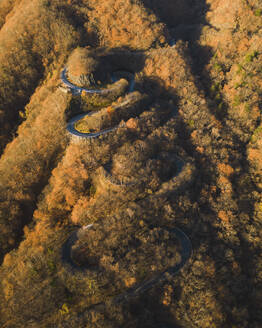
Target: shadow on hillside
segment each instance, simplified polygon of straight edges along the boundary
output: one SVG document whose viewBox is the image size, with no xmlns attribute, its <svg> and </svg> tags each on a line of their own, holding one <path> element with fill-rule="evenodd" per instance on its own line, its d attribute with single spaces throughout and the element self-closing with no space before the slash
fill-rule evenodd
<svg viewBox="0 0 262 328">
<path fill-rule="evenodd" d="M 205 15 L 209 8 L 209 6 L 206 2 L 206 0 L 202 0 L 193 2 L 189 0 L 184 1 L 176 0 L 165 0 L 161 1 L 153 0 L 141 0 L 144 6 L 154 13 L 158 17 L 161 22 L 165 23 L 169 30 L 172 39 L 179 40 L 189 41 L 197 40 L 201 29 L 201 25 L 207 24 L 205 17 Z"/>
<path fill-rule="evenodd" d="M 217 306 L 225 317 L 224 327 L 241 326 L 243 317 L 242 312 L 248 308 L 250 319 L 252 315 L 252 309 L 255 305 L 252 299 L 247 297 L 248 291 L 252 292 L 253 279 L 250 275 L 250 268 L 255 267 L 255 259 L 256 251 L 248 240 L 242 237 L 244 230 L 241 222 L 234 222 L 233 232 L 237 235 L 223 236 L 223 228 L 217 224 L 217 212 L 213 204 L 224 205 L 219 203 L 220 191 L 214 196 L 212 205 L 207 197 L 203 198 L 201 193 L 204 189 L 208 190 L 208 195 L 211 195 L 211 186 L 217 183 L 216 171 L 217 162 L 207 153 L 199 153 L 190 138 L 192 132 L 184 118 L 177 113 L 175 126 L 178 136 L 177 143 L 195 160 L 198 175 L 194 184 L 190 189 L 185 191 L 188 203 L 181 205 L 173 195 L 163 195 L 161 199 L 147 204 L 150 210 L 155 212 L 155 217 L 162 215 L 163 207 L 169 205 L 176 209 L 176 214 L 179 218 L 170 223 L 170 227 L 178 225 L 185 228 L 192 242 L 195 255 L 192 259 L 192 265 L 187 268 L 186 273 L 182 272 L 168 282 L 173 288 L 172 296 L 173 302 L 170 308 L 164 305 L 159 298 L 160 293 L 159 286 L 141 295 L 135 300 L 123 305 L 123 316 L 131 318 L 136 324 L 132 326 L 132 322 L 126 322 L 122 327 L 153 327 L 166 328 L 170 327 L 185 328 L 198 319 L 191 309 L 190 299 L 191 293 L 198 292 L 193 288 L 204 278 L 191 272 L 194 263 L 197 257 L 208 256 L 215 266 L 215 272 L 212 278 L 204 277 L 206 286 L 212 286 L 213 294 L 217 302 Z M 174 114 L 163 115 L 161 125 L 174 118 L 178 104 L 178 97 L 175 89 L 165 90 L 164 82 L 159 79 L 145 79 L 142 84 L 138 85 L 138 89 L 151 95 L 153 103 L 163 106 L 168 104 L 169 100 L 173 100 Z M 130 59 L 134 55 L 127 56 L 124 50 L 119 50 L 119 61 L 112 52 L 105 56 L 113 69 L 129 69 L 135 73 L 143 68 L 145 58 L 139 54 L 140 62 L 135 56 L 134 64 L 130 65 Z M 232 180 L 233 190 L 232 199 L 236 199 L 237 207 L 235 215 L 238 219 L 243 212 L 252 217 L 254 212 L 253 205 L 246 207 L 240 201 L 239 188 L 236 175 Z M 234 147 L 238 147 L 242 170 L 241 174 L 248 168 L 243 150 L 236 137 L 232 136 L 234 140 Z M 177 323 L 176 313 L 181 305 L 177 305 L 182 298 L 183 290 L 188 293 L 182 302 L 182 312 L 178 313 L 180 317 L 186 314 L 189 319 L 180 320 Z M 191 291 L 187 291 L 181 280 L 186 280 L 188 274 L 193 281 L 188 281 Z M 228 153 L 232 163 L 236 160 L 230 153 L 230 148 L 225 142 L 223 150 Z M 152 226 L 161 225 L 158 219 L 152 219 Z M 114 279 L 119 279 L 116 273 L 109 272 L 111 278 L 114 274 Z M 233 267 L 240 267 L 239 274 Z M 110 199 L 110 206 L 114 207 L 114 202 Z M 189 226 L 185 218 L 190 218 Z M 24 300 L 18 298 L 17 302 L 24 302 Z M 211 149 L 218 146 L 210 144 Z M 239 321 L 235 320 L 239 312 Z M 202 90 L 200 84 L 198 90 Z M 211 319 L 214 313 L 210 313 Z M 115 321 L 115 327 L 119 326 Z M 222 322 L 218 322 L 218 328 Z M 113 149 L 112 153 L 118 150 Z M 209 311 L 205 309 L 205 314 Z M 232 313 L 234 309 L 234 319 Z"/>
<path fill-rule="evenodd" d="M 92 55 L 96 57 L 96 68 L 94 72 L 94 76 L 96 81 L 104 81 L 108 83 L 108 84 L 112 83 L 112 73 L 119 71 L 125 71 L 134 74 L 134 75 L 143 69 L 145 61 L 145 54 L 142 52 L 136 52 L 132 51 L 128 48 L 115 48 L 113 49 L 99 48 L 95 49 Z M 81 104 L 81 95 L 73 95 L 65 114 L 67 121 L 73 117 L 83 112 Z M 98 96 L 97 102 L 93 108 L 97 110 L 107 106 L 103 103 L 107 103 L 106 95 L 100 105 Z"/>
<path fill-rule="evenodd" d="M 58 12 L 63 12 L 65 15 L 68 21 L 75 29 L 79 33 L 80 37 L 80 44 L 77 46 L 83 47 L 88 45 L 93 47 L 97 47 L 99 44 L 99 37 L 96 31 L 95 30 L 91 30 L 87 31 L 84 27 L 86 22 L 87 17 L 81 11 L 77 10 L 74 6 L 69 3 L 65 4 L 61 4 L 57 5 L 57 8 Z M 90 10 L 90 9 L 86 4 L 86 9 Z"/>
<path fill-rule="evenodd" d="M 232 324 L 238 325 L 242 325 L 244 320 L 242 316 L 244 309 L 248 309 L 248 313 L 245 317 L 251 321 L 255 318 L 256 306 L 255 297 L 252 293 L 252 289 L 255 284 L 255 275 L 251 276 L 252 269 L 256 264 L 256 256 L 260 250 L 255 248 L 245 235 L 246 235 L 245 225 L 240 222 L 242 218 L 250 222 L 254 216 L 254 206 L 255 200 L 251 199 L 252 192 L 256 190 L 249 175 L 249 164 L 247 160 L 247 145 L 225 124 L 227 116 L 228 105 L 221 94 L 223 105 L 223 111 L 218 112 L 212 102 L 207 102 L 209 111 L 223 126 L 221 133 L 229 143 L 225 142 L 221 148 L 221 151 L 227 151 L 229 155 L 229 166 L 241 168 L 237 173 L 235 170 L 230 179 L 233 189 L 231 198 L 236 204 L 236 208 L 234 208 L 234 222 L 232 222 L 232 238 L 224 239 L 218 237 L 221 232 L 220 228 L 216 227 L 209 218 L 216 220 L 218 214 L 214 209 L 214 205 L 207 201 L 200 200 L 201 189 L 207 185 L 210 193 L 211 184 L 216 184 L 216 178 L 214 174 L 216 167 L 216 161 L 205 154 L 200 154 L 189 140 L 184 140 L 190 133 L 186 122 L 182 123 L 184 131 L 188 131 L 188 133 L 183 134 L 182 139 L 187 150 L 196 160 L 199 175 L 192 198 L 199 203 L 199 213 L 196 215 L 198 223 L 193 240 L 195 252 L 201 246 L 201 242 L 208 240 L 208 246 L 205 252 L 211 257 L 215 264 L 216 270 L 216 278 L 214 279 L 218 284 L 211 282 L 219 305 L 223 309 L 222 313 L 226 316 L 225 324 L 231 327 Z M 204 71 L 204 67 L 212 56 L 212 48 L 202 47 L 193 44 L 188 47 L 191 53 L 192 63 L 188 62 L 192 75 L 195 76 L 195 83 L 200 93 L 204 93 L 207 99 L 210 95 L 208 91 L 212 83 L 211 77 Z M 221 191 L 220 190 L 214 198 L 214 202 L 217 203 L 217 211 L 220 209 L 231 209 L 230 199 L 227 204 L 223 204 L 219 199 Z M 240 178 L 245 176 L 244 183 L 240 185 Z M 210 145 L 210 147 L 216 147 L 219 145 Z M 227 255 L 231 250 L 233 255 Z M 234 317 L 231 313 L 235 309 Z M 223 270 L 225 274 L 220 276 Z M 233 237 L 235 232 L 236 238 Z M 200 81 L 204 81 L 203 85 Z M 239 321 L 235 320 L 239 317 Z M 222 159 L 217 158 L 218 161 Z M 220 291 L 224 288 L 223 292 Z"/>
<path fill-rule="evenodd" d="M 232 324 L 244 326 L 242 314 L 244 309 L 248 309 L 248 313 L 246 317 L 249 323 L 256 319 L 256 297 L 252 290 L 255 283 L 255 276 L 251 268 L 255 267 L 256 263 L 256 256 L 259 252 L 248 239 L 252 240 L 251 234 L 247 237 L 245 225 L 241 223 L 242 219 L 255 227 L 256 223 L 253 219 L 255 214 L 254 204 L 256 200 L 252 199 L 252 194 L 256 189 L 249 172 L 249 163 L 247 159 L 247 143 L 241 139 L 241 136 L 233 132 L 227 121 L 228 117 L 229 105 L 221 91 L 219 94 L 219 101 L 215 100 L 211 90 L 214 84 L 211 76 L 205 68 L 217 50 L 210 47 L 202 46 L 195 42 L 189 43 L 189 55 L 192 60 L 187 62 L 192 74 L 195 78 L 195 82 L 200 94 L 204 94 L 209 101 L 207 102 L 209 111 L 222 124 L 221 135 L 225 141 L 224 146 L 228 153 L 229 163 L 233 168 L 238 167 L 238 171 L 234 170 L 230 180 L 233 190 L 231 200 L 237 205 L 233 206 L 234 218 L 238 221 L 232 222 L 233 230 L 236 234 L 237 238 L 237 242 L 218 238 L 218 228 L 215 228 L 212 223 L 205 220 L 205 216 L 217 217 L 217 213 L 208 202 L 200 204 L 199 221 L 204 223 L 199 225 L 199 235 L 206 235 L 207 231 L 211 242 L 208 254 L 212 253 L 212 258 L 216 264 L 216 268 L 218 275 L 217 279 L 220 280 L 220 287 L 216 288 L 217 299 L 223 311 L 227 316 L 226 323 L 231 327 Z M 214 167 L 214 162 L 211 158 L 197 154 L 202 178 L 207 177 L 211 177 L 210 173 Z M 232 250 L 234 255 L 231 259 L 231 267 L 222 263 L 225 259 L 227 251 Z M 230 200 L 228 200 L 228 204 L 220 204 L 218 199 L 218 209 L 225 208 L 231 209 Z M 219 270 L 226 270 L 227 282 L 219 275 Z M 220 254 L 212 250 L 212 243 L 219 250 Z M 223 286 L 225 289 L 225 294 L 220 290 Z M 235 307 L 234 317 L 231 313 Z M 240 321 L 235 321 L 238 316 Z M 237 267 L 240 268 L 237 274 Z M 199 31 L 201 36 L 201 27 Z M 230 288 L 226 287 L 230 284 Z"/>
<path fill-rule="evenodd" d="M 256 256 L 260 250 L 255 248 L 246 236 L 245 226 L 241 222 L 242 217 L 251 222 L 255 212 L 254 207 L 255 200 L 251 199 L 252 192 L 256 190 L 249 173 L 249 164 L 247 160 L 247 144 L 244 142 L 225 124 L 228 111 L 228 104 L 221 94 L 223 106 L 223 110 L 219 112 L 216 108 L 217 104 L 207 101 L 209 113 L 214 115 L 217 120 L 221 122 L 222 126 L 221 134 L 226 140 L 222 146 L 210 144 L 210 147 L 221 147 L 219 150 L 228 152 L 229 165 L 240 168 L 238 172 L 234 171 L 230 179 L 233 189 L 231 198 L 236 204 L 234 210 L 234 221 L 232 224 L 232 238 L 225 239 L 219 238 L 220 228 L 216 227 L 209 218 L 216 220 L 218 214 L 214 209 L 214 205 L 207 201 L 203 202 L 200 197 L 201 189 L 207 186 L 211 194 L 210 186 L 217 183 L 214 174 L 216 167 L 216 161 L 208 155 L 197 152 L 194 145 L 190 142 L 188 138 L 190 131 L 186 122 L 180 121 L 181 125 L 180 134 L 182 143 L 191 156 L 195 158 L 199 175 L 192 195 L 191 201 L 196 200 L 199 206 L 199 212 L 194 214 L 197 218 L 197 225 L 193 239 L 195 252 L 200 248 L 202 242 L 207 239 L 208 245 L 206 252 L 211 257 L 215 264 L 216 268 L 216 277 L 214 280 L 220 282 L 217 285 L 211 282 L 219 305 L 223 309 L 222 313 L 226 315 L 226 324 L 231 327 L 232 324 L 239 325 L 243 324 L 241 316 L 245 308 L 249 311 L 247 318 L 250 320 L 255 319 L 256 297 L 252 293 L 252 289 L 255 284 L 255 275 L 251 276 L 252 269 L 256 264 Z M 192 74 L 195 78 L 195 83 L 201 95 L 203 92 L 208 100 L 210 96 L 209 89 L 212 84 L 212 79 L 203 68 L 209 61 L 213 54 L 214 50 L 206 47 L 197 46 L 193 43 L 189 45 L 189 50 L 192 60 L 188 64 Z M 218 205 L 217 210 L 231 208 L 230 199 L 227 204 L 223 204 L 219 198 L 221 192 L 220 190 L 214 198 L 214 202 Z M 233 255 L 230 257 L 226 254 L 232 250 Z M 242 176 L 245 176 L 244 183 L 240 183 Z M 223 157 L 221 153 L 221 159 L 217 157 L 217 161 L 223 161 Z M 219 274 L 223 270 L 227 273 L 223 276 Z M 235 307 L 236 311 L 233 318 L 232 311 Z M 220 292 L 223 287 L 226 292 Z M 232 263 L 226 262 L 226 258 Z M 239 321 L 235 320 L 239 315 Z M 236 232 L 236 239 L 233 235 Z M 240 270 L 237 272 L 237 266 Z"/>
<path fill-rule="evenodd" d="M 200 154 L 190 140 L 190 129 L 182 117 L 178 117 L 177 132 L 179 136 L 179 143 L 196 161 L 198 175 L 195 183 L 187 194 L 191 204 L 184 210 L 180 209 L 172 195 L 163 196 L 157 205 L 152 202 L 155 212 L 160 214 L 164 205 L 170 204 L 176 208 L 181 218 L 176 222 L 185 229 L 188 233 L 193 245 L 194 253 L 200 257 L 208 255 L 215 265 L 215 275 L 211 278 L 206 278 L 208 285 L 212 286 L 212 290 L 216 300 L 217 307 L 224 317 L 223 323 L 226 328 L 235 325 L 240 325 L 243 318 L 243 310 L 248 308 L 247 318 L 251 318 L 255 304 L 248 296 L 254 282 L 254 277 L 250 277 L 250 269 L 255 266 L 255 256 L 257 251 L 247 239 L 242 236 L 245 230 L 240 221 L 232 222 L 232 230 L 229 236 L 222 237 L 224 232 L 218 217 L 218 211 L 223 205 L 219 199 L 221 192 L 218 190 L 212 201 L 218 205 L 217 211 L 207 198 L 201 196 L 202 190 L 207 189 L 211 195 L 211 186 L 217 183 L 216 173 L 217 162 L 207 154 Z M 146 327 L 152 325 L 159 328 L 170 325 L 177 325 L 174 313 L 170 312 L 167 307 L 160 303 L 159 298 L 158 287 L 142 295 L 135 301 L 127 305 L 126 310 L 136 318 L 136 327 Z M 244 207 L 240 200 L 237 181 L 234 176 L 232 180 L 233 190 L 232 199 L 236 201 L 237 207 L 235 215 L 237 219 L 246 213 L 251 218 L 255 212 L 252 203 Z M 150 89 L 156 90 L 166 98 L 177 99 L 175 90 L 163 91 L 161 81 L 155 81 Z M 171 284 L 175 284 L 176 295 L 172 295 L 178 303 L 181 297 L 178 291 L 187 288 L 180 286 L 179 273 L 176 278 L 172 279 Z M 245 155 L 240 146 L 238 150 L 241 157 L 241 166 L 243 170 L 247 169 Z M 183 221 L 183 217 L 191 217 L 190 227 Z M 187 316 L 193 323 L 196 318 L 188 311 Z M 190 308 L 188 299 L 184 305 L 184 311 Z M 185 323 L 180 322 L 181 327 L 187 327 L 189 321 L 185 320 Z M 190 279 L 195 279 L 195 285 L 198 285 L 198 276 L 194 276 Z M 225 143 L 224 148 L 230 153 L 230 149 Z M 197 209 L 192 206 L 194 202 L 198 204 Z M 152 85 L 152 81 L 148 79 L 146 83 Z M 149 314 L 154 317 L 149 319 Z M 190 266 L 186 272 L 190 272 Z M 194 282 L 190 282 L 192 288 Z M 203 250 L 203 243 L 206 248 Z M 234 316 L 231 314 L 234 309 Z M 216 323 L 220 325 L 221 321 Z M 211 144 L 211 148 L 215 146 Z"/>
<path fill-rule="evenodd" d="M 250 268 L 254 267 L 256 251 L 250 242 L 242 237 L 244 229 L 240 222 L 233 222 L 232 235 L 222 238 L 224 232 L 218 217 L 218 212 L 222 205 L 227 209 L 227 204 L 221 204 L 221 191 L 217 191 L 213 198 L 213 203 L 201 196 L 203 190 L 208 190 L 208 194 L 211 195 L 211 186 L 217 184 L 216 170 L 217 162 L 206 153 L 201 154 L 196 150 L 196 146 L 190 141 L 191 129 L 183 118 L 177 115 L 176 119 L 175 130 L 179 137 L 177 142 L 189 155 L 195 159 L 198 174 L 194 185 L 184 192 L 189 202 L 181 209 L 173 194 L 166 194 L 157 199 L 157 202 L 147 202 L 147 199 L 138 200 L 139 203 L 151 207 L 150 211 L 154 210 L 156 216 L 161 217 L 164 206 L 170 205 L 174 208 L 179 219 L 169 225 L 179 225 L 187 232 L 192 242 L 195 256 L 208 256 L 215 266 L 215 272 L 213 278 L 206 278 L 206 284 L 212 286 L 212 291 L 215 296 L 217 307 L 223 315 L 225 327 L 229 327 L 233 324 L 237 325 L 241 324 L 236 318 L 241 315 L 243 309 L 248 307 L 251 315 L 254 304 L 247 296 L 248 290 L 252 290 L 253 278 L 249 280 L 250 274 Z M 170 283 L 176 292 L 172 296 L 174 300 L 172 311 L 159 301 L 160 285 L 124 305 L 125 311 L 134 319 L 136 327 L 175 327 L 187 327 L 188 321 L 177 323 L 174 307 L 180 300 L 182 296 L 182 290 L 187 288 L 181 285 L 180 274 L 175 278 L 171 279 Z M 161 106 L 165 106 L 171 98 L 174 102 L 174 109 L 178 106 L 176 90 L 172 89 L 166 90 L 164 86 L 164 80 L 146 78 L 138 87 L 139 91 L 143 90 L 151 95 L 153 103 L 157 103 Z M 253 205 L 249 203 L 248 207 L 243 204 L 239 192 L 237 177 L 232 177 L 233 190 L 232 199 L 237 202 L 236 217 L 241 216 L 245 213 L 251 217 L 253 216 Z M 239 151 L 242 170 L 241 174 L 248 168 L 242 148 L 235 139 L 234 143 Z M 182 305 L 190 321 L 194 322 L 195 318 L 189 306 L 190 296 Z M 199 277 L 191 272 L 192 267 L 188 266 L 187 273 L 195 282 L 196 286 L 199 282 Z M 173 115 L 163 116 L 161 124 L 164 125 Z M 152 227 L 161 224 L 161 220 L 152 218 Z M 224 151 L 230 152 L 228 145 L 223 143 Z M 115 273 L 110 272 L 111 278 L 120 279 Z M 184 221 L 185 216 L 191 218 L 189 224 Z M 110 206 L 114 208 L 114 199 L 110 199 Z M 230 154 L 231 162 L 235 162 L 234 156 Z M 219 145 L 210 144 L 211 149 Z M 232 313 L 233 309 L 236 309 L 233 317 Z M 219 207 L 214 209 L 214 203 Z M 189 284 L 194 287 L 194 281 Z M 125 327 L 132 327 L 131 323 Z M 197 203 L 197 208 L 192 205 Z M 183 280 L 187 276 L 183 274 Z M 191 262 L 194 263 L 195 257 Z"/>
</svg>

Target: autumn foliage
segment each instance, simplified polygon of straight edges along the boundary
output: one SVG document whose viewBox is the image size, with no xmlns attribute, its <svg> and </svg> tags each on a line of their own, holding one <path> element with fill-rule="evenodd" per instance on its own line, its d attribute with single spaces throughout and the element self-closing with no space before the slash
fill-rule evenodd
<svg viewBox="0 0 262 328">
<path fill-rule="evenodd" d="M 92 9 L 92 14 L 90 17 L 90 23 L 96 26 L 99 32 L 101 43 L 101 45 L 112 47 L 129 47 L 135 49 L 147 49 L 154 44 L 163 44 L 166 40 L 166 31 L 164 25 L 158 22 L 155 16 L 147 12 L 143 6 L 138 2 L 119 0 L 108 0 L 101 2 L 97 5 L 96 1 L 89 1 L 89 5 Z"/>
<path fill-rule="evenodd" d="M 230 1 L 214 0 L 199 1 L 113 0 L 0 0 L 0 322 L 0 327 L 73 327 L 99 328 L 134 327 L 193 327 L 197 328 L 222 327 L 261 327 L 262 282 L 261 237 L 262 204 L 261 200 L 262 152 L 261 104 L 262 86 L 261 0 Z M 72 94 L 61 81 L 60 73 L 66 66 L 72 83 L 83 76 L 92 88 L 117 88 L 102 99 L 101 95 Z M 115 127 L 113 131 L 92 139 L 75 137 L 66 130 L 67 122 L 76 115 L 91 110 L 99 110 L 93 117 L 86 116 L 74 127 L 85 132 Z M 175 227 L 181 228 L 192 243 L 193 254 L 183 267 L 179 267 L 182 255 L 188 250 L 172 232 Z M 152 279 L 154 283 L 147 289 L 139 288 Z M 112 72 L 124 78 L 115 83 Z M 170 268 L 177 266 L 180 274 L 174 274 Z M 134 92 L 128 91 L 134 76 Z M 175 44 L 168 44 L 174 38 Z"/>
</svg>

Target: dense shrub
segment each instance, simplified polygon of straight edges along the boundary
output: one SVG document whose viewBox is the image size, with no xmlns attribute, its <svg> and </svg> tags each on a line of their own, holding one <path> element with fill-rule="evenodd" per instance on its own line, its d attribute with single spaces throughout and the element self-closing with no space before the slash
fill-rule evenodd
<svg viewBox="0 0 262 328">
<path fill-rule="evenodd" d="M 8 14 L 12 9 L 16 1 L 14 0 L 2 0 L 0 4 L 0 29 L 4 24 L 6 20 L 6 17 Z"/>
<path fill-rule="evenodd" d="M 160 24 L 152 13 L 148 13 L 139 2 L 125 1 L 121 0 L 115 1 L 111 0 L 107 0 L 97 4 L 97 2 L 92 0 L 87 3 L 91 7 L 91 11 L 89 15 L 90 24 L 94 25 L 99 32 L 101 43 L 101 45 L 112 47 L 129 47 L 135 49 L 147 49 L 154 44 L 163 44 L 166 40 L 166 32 L 163 24 Z"/>
<path fill-rule="evenodd" d="M 61 62 L 73 45 L 77 45 L 78 35 L 63 12 L 55 10 L 53 6 L 47 7 L 39 1 L 33 1 L 26 5 L 23 1 L 16 5 L 13 10 L 12 15 L 0 31 L 0 103 L 1 116 L 0 121 L 1 128 L 0 143 L 1 153 L 3 147 L 10 138 L 10 133 L 16 127 L 19 120 L 18 113 L 26 104 L 43 75 L 45 70 L 48 73 L 53 62 Z M 52 38 L 48 37 L 52 34 Z"/>
<path fill-rule="evenodd" d="M 54 93 L 47 91 L 44 86 L 33 98 L 27 109 L 30 113 L 26 120 L 19 128 L 18 137 L 8 145 L 0 161 L 0 175 L 1 179 L 0 196 L 2 201 L 0 207 L 1 211 L 0 220 L 2 231 L 0 238 L 0 250 L 1 257 L 9 250 L 16 246 L 23 232 L 23 226 L 31 221 L 32 214 L 35 207 L 38 195 L 45 184 L 56 161 L 65 145 L 65 127 L 63 123 L 63 117 L 67 104 L 67 97 L 62 94 L 58 91 Z"/>
<path fill-rule="evenodd" d="M 1 256 L 6 254 L 0 268 L 0 325 L 4 327 L 168 327 L 261 327 L 261 224 L 262 214 L 261 191 L 261 18 L 259 13 L 261 1 L 162 1 L 114 1 L 47 0 L 21 1 L 14 2 L 6 1 L 0 3 L 0 19 L 7 18 L 0 32 L 0 103 L 5 104 L 0 113 L 5 138 L 15 125 L 6 120 L 19 111 L 24 120 L 17 130 L 17 137 L 6 147 L 0 162 L 0 238 Z M 144 99 L 134 111 L 132 106 L 112 112 L 122 99 L 101 111 L 100 117 L 116 125 L 123 118 L 118 129 L 91 141 L 68 137 L 65 128 L 67 119 L 84 109 L 92 109 L 98 100 L 83 96 L 86 107 L 80 107 L 80 99 L 57 90 L 59 73 L 73 49 L 77 47 L 96 46 L 100 44 L 123 49 L 87 48 L 83 51 L 90 60 L 86 66 L 76 67 L 81 55 L 76 57 L 71 66 L 81 73 L 102 69 L 107 72 L 125 69 L 135 73 L 137 93 Z M 192 242 L 193 256 L 176 276 L 166 273 L 161 281 L 145 292 L 138 287 L 136 295 L 132 295 L 132 288 L 178 261 L 181 250 L 170 230 L 182 226 Z M 177 38 L 183 29 L 195 32 L 189 44 L 179 41 L 172 47 L 165 44 L 165 29 L 155 16 L 174 28 Z M 65 256 L 64 242 L 80 226 L 94 223 L 92 228 L 79 235 L 79 240 Z M 76 263 L 87 265 L 86 270 L 78 270 L 64 260 L 71 256 Z M 32 93 L 30 103 L 22 110 Z M 122 296 L 117 304 L 115 296 Z"/>
</svg>

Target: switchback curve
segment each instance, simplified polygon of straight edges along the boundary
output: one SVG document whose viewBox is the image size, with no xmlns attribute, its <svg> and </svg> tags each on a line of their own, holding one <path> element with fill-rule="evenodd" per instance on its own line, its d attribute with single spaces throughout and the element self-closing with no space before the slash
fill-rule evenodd
<svg viewBox="0 0 262 328">
<path fill-rule="evenodd" d="M 181 261 L 174 266 L 170 267 L 160 274 L 149 280 L 129 289 L 129 290 L 118 296 L 113 298 L 113 303 L 118 303 L 140 294 L 146 291 L 155 285 L 163 282 L 167 280 L 169 276 L 173 276 L 179 272 L 185 265 L 191 256 L 192 250 L 192 245 L 190 240 L 186 234 L 179 228 L 173 228 L 171 231 L 175 234 L 181 245 Z M 76 271 L 85 271 L 85 269 L 78 266 L 74 263 L 71 257 L 71 249 L 84 231 L 91 228 L 93 224 L 81 228 L 73 232 L 62 246 L 62 262 L 66 264 L 70 269 L 73 274 Z M 110 132 L 117 129 L 117 126 L 94 133 L 82 133 L 76 130 L 74 126 L 76 122 L 83 118 L 85 116 L 92 116 L 95 112 L 90 113 L 84 113 L 76 116 L 67 124 L 67 131 L 71 134 L 81 138 L 85 138 L 89 139 L 99 137 L 99 136 Z M 114 89 L 88 89 L 79 87 L 71 83 L 66 76 L 67 68 L 64 68 L 61 74 L 61 80 L 70 90 L 74 94 L 80 95 L 84 92 L 91 94 L 97 94 L 104 95 L 109 93 Z M 129 87 L 129 92 L 133 91 L 135 82 L 133 77 L 131 80 Z M 178 161 L 180 161 L 180 166 L 177 173 L 181 173 L 184 162 L 178 156 Z M 117 78 L 112 74 L 112 81 L 116 83 Z"/>
<path fill-rule="evenodd" d="M 117 126 L 92 133 L 87 133 L 79 132 L 75 127 L 75 125 L 78 121 L 87 116 L 90 116 L 96 113 L 97 112 L 90 112 L 88 113 L 83 113 L 76 116 L 72 119 L 68 123 L 66 128 L 69 133 L 74 136 L 82 138 L 89 139 L 96 138 L 100 136 L 108 133 L 117 129 Z"/>
<path fill-rule="evenodd" d="M 86 116 L 94 115 L 98 111 L 94 111 L 87 113 L 83 113 L 76 116 L 69 121 L 66 128 L 70 135 L 77 137 L 88 139 L 92 139 L 108 133 L 113 131 L 117 129 L 117 126 L 92 133 L 86 133 L 80 132 L 75 128 L 75 124 L 80 120 Z M 115 89 L 114 87 L 106 89 L 88 89 L 77 86 L 73 84 L 68 80 L 66 76 L 67 68 L 64 68 L 61 74 L 61 82 L 69 88 L 72 93 L 76 95 L 80 95 L 84 92 L 91 94 L 105 95 L 109 94 Z M 129 86 L 128 93 L 133 92 L 135 86 L 135 82 L 134 75 L 129 72 L 121 72 L 125 75 L 128 75 L 129 79 Z M 111 78 L 113 82 L 117 82 L 120 78 L 116 76 L 116 74 L 112 72 Z M 122 103 L 118 104 L 118 106 L 125 105 L 126 100 Z"/>
<path fill-rule="evenodd" d="M 153 287 L 157 284 L 163 283 L 178 273 L 183 268 L 190 258 L 192 253 L 192 245 L 190 240 L 186 234 L 182 230 L 178 228 L 174 228 L 169 231 L 174 233 L 179 241 L 181 246 L 181 261 L 177 264 L 173 266 L 168 268 L 164 271 L 153 278 L 137 285 L 129 289 L 125 292 L 113 298 L 112 302 L 116 304 L 121 302 L 126 301 L 130 298 L 135 297 L 145 292 L 149 289 Z M 65 265 L 64 267 L 68 270 L 73 274 L 77 272 L 81 272 L 85 273 L 86 268 L 77 266 L 73 261 L 71 255 L 71 249 L 72 247 L 86 230 L 91 228 L 94 224 L 90 224 L 79 229 L 73 232 L 65 242 L 62 247 L 62 261 Z"/>
</svg>

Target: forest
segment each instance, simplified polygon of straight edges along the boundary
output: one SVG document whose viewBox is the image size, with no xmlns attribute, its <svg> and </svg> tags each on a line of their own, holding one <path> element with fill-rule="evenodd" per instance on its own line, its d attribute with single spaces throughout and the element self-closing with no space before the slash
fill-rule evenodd
<svg viewBox="0 0 262 328">
<path fill-rule="evenodd" d="M 221 0 L 103 0 L 0 0 L 0 326 L 6 328 L 123 328 L 262 328 L 262 120 L 262 0 L 235 0 L 230 2 Z"/>
</svg>

